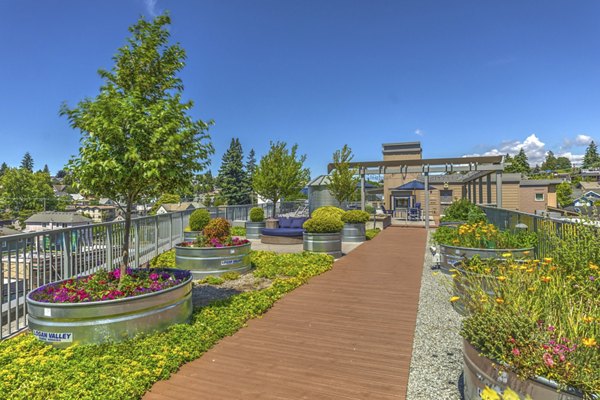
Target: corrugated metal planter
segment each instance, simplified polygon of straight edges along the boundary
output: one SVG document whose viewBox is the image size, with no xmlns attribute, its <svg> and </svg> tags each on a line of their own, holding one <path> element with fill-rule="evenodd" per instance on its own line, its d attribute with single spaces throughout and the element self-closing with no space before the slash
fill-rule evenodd
<svg viewBox="0 0 600 400">
<path fill-rule="evenodd" d="M 440 227 L 444 226 L 445 227 L 456 228 L 461 225 L 466 224 L 466 222 L 464 221 L 440 221 L 439 225 Z"/>
<path fill-rule="evenodd" d="M 342 256 L 342 248 L 341 233 L 314 233 L 304 232 L 303 237 L 303 250 L 320 253 L 326 253 L 338 258 Z"/>
<path fill-rule="evenodd" d="M 175 245 L 176 263 L 177 268 L 188 270 L 193 274 L 194 279 L 201 279 L 207 276 L 218 276 L 227 272 L 234 272 L 243 273 L 251 270 L 250 255 L 251 244 L 249 243 L 243 245 L 217 248 L 215 247 L 186 247 Z"/>
<path fill-rule="evenodd" d="M 65 348 L 75 344 L 81 345 L 102 343 L 107 341 L 118 342 L 131 338 L 138 334 L 164 331 L 171 325 L 188 322 L 191 317 L 193 309 L 192 300 L 192 275 L 187 271 L 169 269 L 170 273 L 174 271 L 183 282 L 176 286 L 157 292 L 122 299 L 76 303 L 49 303 L 32 300 L 30 296 L 35 290 L 26 295 L 29 328 L 37 338 L 58 348 Z"/>
<path fill-rule="evenodd" d="M 502 392 L 508 387 L 520 395 L 523 400 L 527 394 L 534 400 L 578 400 L 583 399 L 583 395 L 574 390 L 564 391 L 558 391 L 558 387 L 556 383 L 547 379 L 539 377 L 539 378 L 524 380 L 519 379 L 516 374 L 509 372 L 499 372 L 496 366 L 498 364 L 489 359 L 479 355 L 478 351 L 469 343 L 463 339 L 464 379 L 464 396 L 466 400 L 477 400 L 481 399 L 480 394 L 487 386 L 498 392 Z"/>
<path fill-rule="evenodd" d="M 342 242 L 361 242 L 365 241 L 366 235 L 365 230 L 365 223 L 345 223 L 342 232 Z"/>
<path fill-rule="evenodd" d="M 188 242 L 193 241 L 194 241 L 200 236 L 202 236 L 202 231 L 184 231 L 184 241 Z"/>
<path fill-rule="evenodd" d="M 266 224 L 264 221 L 260 222 L 255 222 L 247 221 L 245 222 L 246 234 L 246 238 L 249 239 L 260 239 L 261 237 L 262 229 L 265 228 Z"/>
<path fill-rule="evenodd" d="M 533 248 L 513 249 L 486 249 L 452 246 L 439 244 L 441 260 L 440 266 L 443 273 L 448 273 L 454 264 L 465 259 L 469 259 L 477 255 L 482 259 L 494 258 L 497 259 L 503 259 L 502 254 L 509 253 L 511 254 L 514 260 L 523 260 L 530 259 L 533 254 Z"/>
</svg>

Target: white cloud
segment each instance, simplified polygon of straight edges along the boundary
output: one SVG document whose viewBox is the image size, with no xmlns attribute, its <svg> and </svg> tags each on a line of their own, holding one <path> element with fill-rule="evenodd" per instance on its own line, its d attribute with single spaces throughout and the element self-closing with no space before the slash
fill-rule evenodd
<svg viewBox="0 0 600 400">
<path fill-rule="evenodd" d="M 532 134 L 523 140 L 524 141 L 515 140 L 504 142 L 482 153 L 478 153 L 466 155 L 464 156 L 473 156 L 504 155 L 508 154 L 513 155 L 517 154 L 522 148 L 528 156 L 528 160 L 531 165 L 540 164 L 545 158 L 546 153 L 545 144 L 534 134 Z"/>
<path fill-rule="evenodd" d="M 591 136 L 583 134 L 579 134 L 574 138 L 566 138 L 563 140 L 563 144 L 561 147 L 561 151 L 565 151 L 570 149 L 575 146 L 587 146 L 593 139 Z"/>
<path fill-rule="evenodd" d="M 143 0 L 145 7 L 147 12 L 150 16 L 155 17 L 160 13 L 157 9 L 156 7 L 158 0 Z"/>
<path fill-rule="evenodd" d="M 423 136 L 424 134 L 424 133 L 421 129 L 417 129 L 413 132 L 418 136 Z"/>
</svg>

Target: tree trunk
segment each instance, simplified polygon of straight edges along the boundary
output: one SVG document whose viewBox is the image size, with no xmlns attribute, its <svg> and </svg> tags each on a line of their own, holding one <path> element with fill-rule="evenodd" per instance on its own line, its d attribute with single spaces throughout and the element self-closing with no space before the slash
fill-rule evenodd
<svg viewBox="0 0 600 400">
<path fill-rule="evenodd" d="M 280 199 L 273 199 L 273 203 L 272 218 L 275 219 L 276 217 L 276 207 L 277 201 Z"/>
<path fill-rule="evenodd" d="M 131 201 L 128 200 L 125 212 L 125 221 L 124 238 L 122 256 L 122 261 L 120 269 L 120 280 L 122 280 L 126 273 L 126 269 L 128 264 L 129 258 L 129 242 L 131 227 Z"/>
</svg>

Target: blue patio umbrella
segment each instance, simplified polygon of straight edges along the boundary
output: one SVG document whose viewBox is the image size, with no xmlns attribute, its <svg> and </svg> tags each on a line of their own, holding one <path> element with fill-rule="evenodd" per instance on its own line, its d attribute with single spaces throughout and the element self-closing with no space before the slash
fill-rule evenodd
<svg viewBox="0 0 600 400">
<path fill-rule="evenodd" d="M 414 180 L 392 189 L 393 190 L 425 190 L 425 183 L 418 180 Z M 429 189 L 433 189 L 433 186 L 429 185 Z"/>
</svg>

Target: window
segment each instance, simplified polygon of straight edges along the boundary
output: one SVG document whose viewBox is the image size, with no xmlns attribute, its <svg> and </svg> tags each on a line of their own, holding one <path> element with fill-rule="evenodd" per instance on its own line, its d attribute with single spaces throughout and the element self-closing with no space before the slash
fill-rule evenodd
<svg viewBox="0 0 600 400">
<path fill-rule="evenodd" d="M 544 201 L 544 193 L 535 193 L 535 201 Z"/>
</svg>

